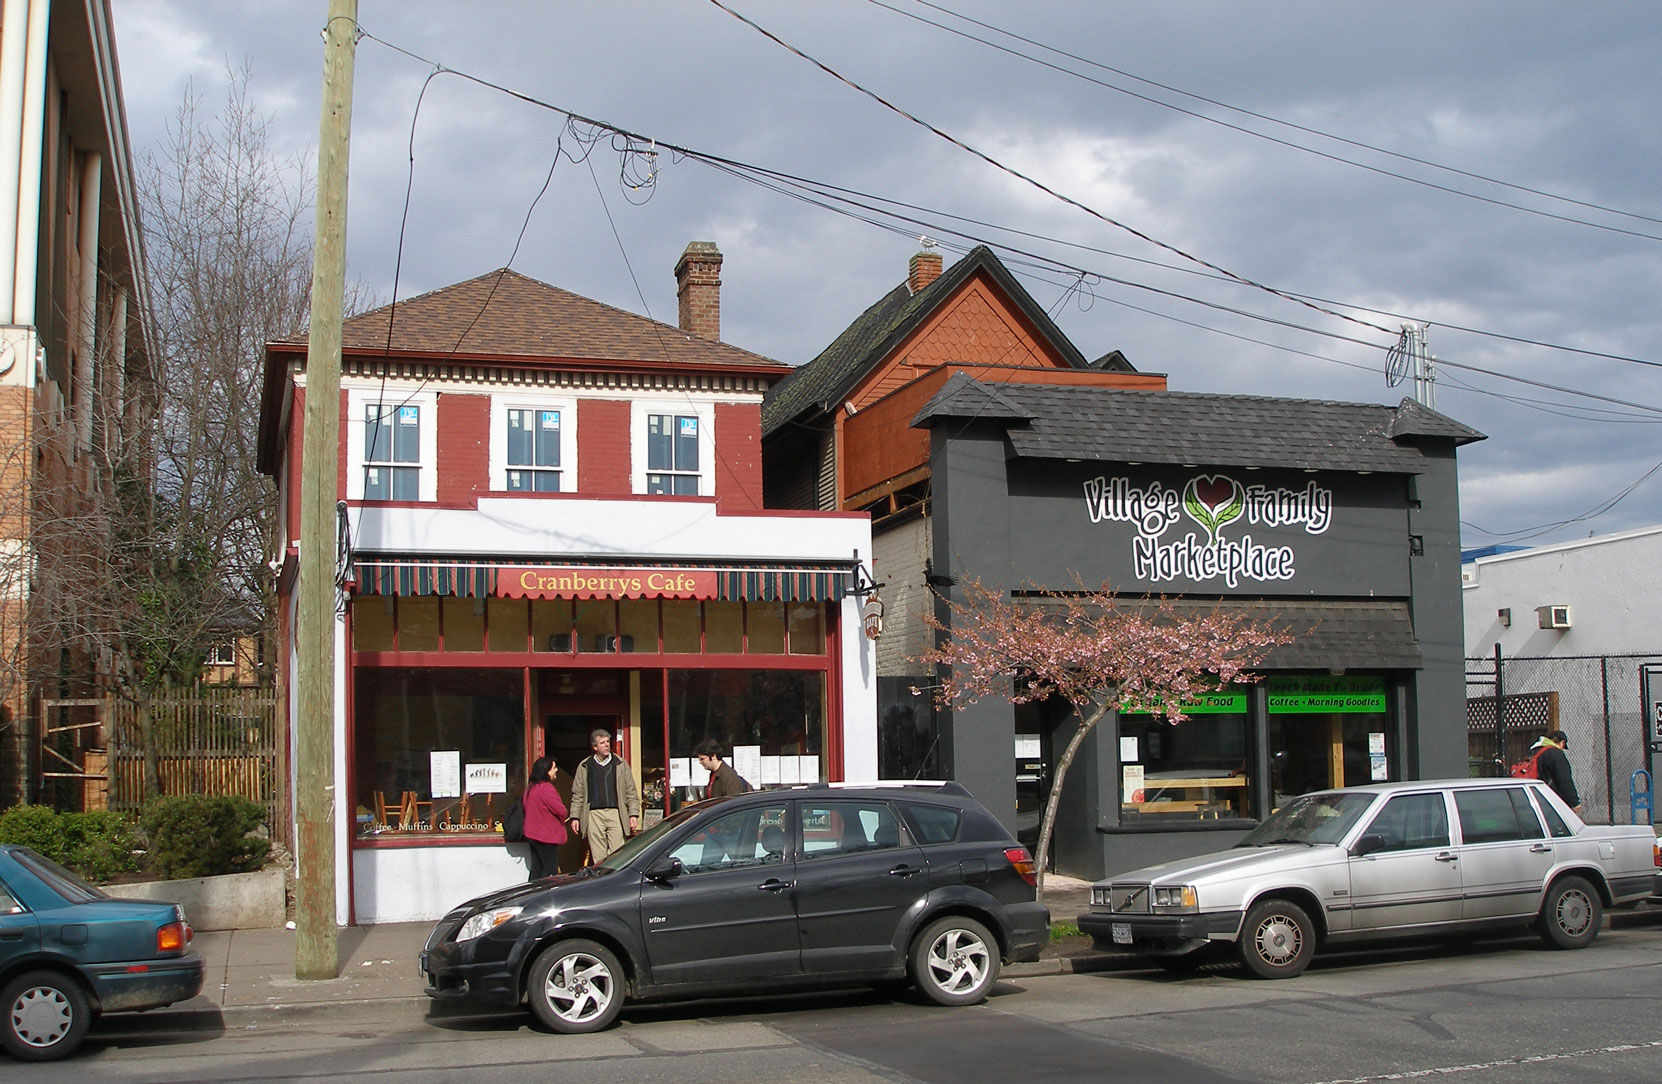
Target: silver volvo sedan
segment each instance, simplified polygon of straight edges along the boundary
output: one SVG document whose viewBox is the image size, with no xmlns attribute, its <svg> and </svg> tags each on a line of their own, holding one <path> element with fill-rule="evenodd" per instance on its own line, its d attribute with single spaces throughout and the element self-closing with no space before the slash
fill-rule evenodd
<svg viewBox="0 0 1662 1084">
<path fill-rule="evenodd" d="M 1521 779 L 1463 779 L 1379 784 L 1312 793 L 1288 801 L 1232 849 L 1134 870 L 1093 884 L 1090 909 L 1077 923 L 1100 947 L 1141 952 L 1168 970 L 1186 971 L 1211 958 L 1207 947 L 1232 942 L 1248 972 L 1263 978 L 1291 977 L 1305 969 L 1317 947 L 1370 940 L 1505 932 L 1532 926 L 1555 948 L 1581 948 L 1593 943 L 1606 909 L 1633 905 L 1652 893 L 1657 836 L 1651 827 L 1585 825 L 1544 783 Z"/>
</svg>

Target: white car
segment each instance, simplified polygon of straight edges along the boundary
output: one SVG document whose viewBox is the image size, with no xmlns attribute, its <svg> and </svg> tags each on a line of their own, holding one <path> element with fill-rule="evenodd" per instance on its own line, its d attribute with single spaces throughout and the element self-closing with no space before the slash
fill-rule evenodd
<svg viewBox="0 0 1662 1084">
<path fill-rule="evenodd" d="M 1186 970 L 1211 957 L 1202 951 L 1214 943 L 1233 943 L 1246 969 L 1261 978 L 1289 977 L 1302 972 L 1319 946 L 1384 939 L 1510 931 L 1532 926 L 1555 948 L 1583 948 L 1595 939 L 1606 908 L 1630 906 L 1652 894 L 1656 836 L 1651 826 L 1591 826 L 1582 822 L 1545 784 L 1526 779 L 1462 779 L 1379 784 L 1305 794 L 1283 805 L 1231 850 L 1151 866 L 1100 881 L 1092 887 L 1090 912 L 1079 916 L 1079 926 L 1101 947 L 1141 952 L 1169 970 Z"/>
</svg>

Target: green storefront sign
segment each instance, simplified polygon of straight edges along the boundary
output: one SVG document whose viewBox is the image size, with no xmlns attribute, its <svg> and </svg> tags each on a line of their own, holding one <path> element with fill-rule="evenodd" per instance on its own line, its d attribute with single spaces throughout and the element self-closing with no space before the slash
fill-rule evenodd
<svg viewBox="0 0 1662 1084">
<path fill-rule="evenodd" d="M 1268 710 L 1270 714 L 1319 714 L 1342 713 L 1381 714 L 1386 711 L 1384 677 L 1376 675 L 1366 676 L 1297 675 L 1267 678 Z"/>
<path fill-rule="evenodd" d="M 1231 688 L 1201 694 L 1181 701 L 1181 710 L 1186 715 L 1229 714 L 1244 714 L 1247 710 L 1247 693 L 1241 688 Z M 1139 705 L 1122 705 L 1119 710 L 1123 714 L 1154 714 L 1158 709 L 1157 703 L 1154 707 Z"/>
</svg>

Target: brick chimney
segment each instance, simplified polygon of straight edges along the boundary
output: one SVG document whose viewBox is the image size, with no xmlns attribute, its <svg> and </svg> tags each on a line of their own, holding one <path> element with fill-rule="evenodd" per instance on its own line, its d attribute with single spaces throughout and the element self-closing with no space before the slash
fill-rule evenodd
<svg viewBox="0 0 1662 1084">
<path fill-rule="evenodd" d="M 913 296 L 940 277 L 943 267 L 943 259 L 940 253 L 928 248 L 911 256 L 909 263 L 908 289 Z"/>
<path fill-rule="evenodd" d="M 695 241 L 688 244 L 675 267 L 679 307 L 679 327 L 686 332 L 711 341 L 720 341 L 720 269 L 724 258 L 714 242 Z"/>
</svg>

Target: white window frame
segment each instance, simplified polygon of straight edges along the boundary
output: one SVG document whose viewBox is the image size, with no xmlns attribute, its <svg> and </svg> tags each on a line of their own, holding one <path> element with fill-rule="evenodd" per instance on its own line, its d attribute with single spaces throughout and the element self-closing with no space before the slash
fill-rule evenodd
<svg viewBox="0 0 1662 1084">
<path fill-rule="evenodd" d="M 571 493 L 577 490 L 578 443 L 577 438 L 577 402 L 570 398 L 539 397 L 522 394 L 499 394 L 491 396 L 489 455 L 489 485 L 492 492 L 510 492 L 515 496 L 534 495 L 534 491 L 509 491 L 508 486 L 507 439 L 508 411 L 513 410 L 558 410 L 561 416 L 560 457 L 561 493 Z"/>
<path fill-rule="evenodd" d="M 647 494 L 647 477 L 650 472 L 647 467 L 648 419 L 651 415 L 691 416 L 698 420 L 699 430 L 698 452 L 699 456 L 698 483 L 698 497 L 713 497 L 715 485 L 714 402 L 681 399 L 677 400 L 638 400 L 633 403 L 631 421 L 632 491 L 637 494 Z M 691 475 L 695 472 L 675 472 Z"/>
<path fill-rule="evenodd" d="M 429 390 L 419 391 L 412 385 L 404 386 L 391 382 L 383 386 L 378 382 L 371 386 L 347 388 L 348 409 L 345 439 L 347 471 L 346 480 L 347 499 L 361 501 L 365 499 L 364 421 L 367 408 L 378 404 L 390 409 L 402 406 L 415 406 L 421 411 L 420 458 L 415 465 L 418 469 L 418 502 L 435 502 L 437 492 L 437 412 L 438 392 Z"/>
</svg>

